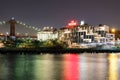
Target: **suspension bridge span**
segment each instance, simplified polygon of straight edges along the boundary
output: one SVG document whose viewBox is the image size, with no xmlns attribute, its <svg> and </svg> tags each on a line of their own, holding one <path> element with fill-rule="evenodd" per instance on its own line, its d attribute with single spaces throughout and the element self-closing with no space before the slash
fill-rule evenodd
<svg viewBox="0 0 120 80">
<path fill-rule="evenodd" d="M 0 21 L 0 36 L 12 36 L 19 37 L 23 36 L 36 37 L 37 36 L 37 32 L 41 30 L 40 29 L 34 26 L 28 25 L 26 23 L 19 21 L 18 21 L 13 18 L 12 18 L 8 21 Z"/>
</svg>

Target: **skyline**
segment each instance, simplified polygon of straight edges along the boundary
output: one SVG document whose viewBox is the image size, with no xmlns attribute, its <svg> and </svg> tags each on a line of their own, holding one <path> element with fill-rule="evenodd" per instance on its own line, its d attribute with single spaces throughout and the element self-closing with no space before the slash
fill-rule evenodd
<svg viewBox="0 0 120 80">
<path fill-rule="evenodd" d="M 91 1 L 85 0 L 58 0 L 60 1 L 52 0 L 48 1 L 44 0 L 43 1 L 35 0 L 36 1 L 30 0 L 12 0 L 8 1 L 6 0 L 2 0 L 0 4 L 0 21 L 6 20 L 10 20 L 13 17 L 17 20 L 24 22 L 27 24 L 29 24 L 41 28 L 45 26 L 52 26 L 56 28 L 60 28 L 66 26 L 69 21 L 71 20 L 75 20 L 79 21 L 83 20 L 87 23 L 91 25 L 106 24 L 106 25 L 120 29 L 119 27 L 120 25 L 119 20 L 120 22 L 120 15 L 119 17 L 120 12 L 119 7 L 120 7 L 119 5 L 120 1 L 116 0 L 105 0 L 107 1 L 101 0 L 89 0 Z"/>
</svg>

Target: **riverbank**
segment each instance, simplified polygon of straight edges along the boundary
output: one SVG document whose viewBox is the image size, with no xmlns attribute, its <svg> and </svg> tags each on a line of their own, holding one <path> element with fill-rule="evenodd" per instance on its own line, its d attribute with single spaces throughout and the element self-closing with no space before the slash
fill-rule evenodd
<svg viewBox="0 0 120 80">
<path fill-rule="evenodd" d="M 87 49 L 73 48 L 66 48 L 68 49 L 60 48 L 0 48 L 0 52 L 1 54 L 12 53 L 12 54 L 23 53 L 35 54 L 36 52 L 36 54 L 45 53 L 57 53 L 55 54 L 60 53 L 87 53 L 85 52 L 90 53 L 116 53 L 120 52 L 120 49 Z"/>
</svg>

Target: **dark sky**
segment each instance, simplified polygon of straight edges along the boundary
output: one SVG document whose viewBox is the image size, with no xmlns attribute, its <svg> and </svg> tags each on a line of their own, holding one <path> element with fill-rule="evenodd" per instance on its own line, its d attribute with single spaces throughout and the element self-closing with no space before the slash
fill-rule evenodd
<svg viewBox="0 0 120 80">
<path fill-rule="evenodd" d="M 113 26 L 120 29 L 119 27 L 120 25 L 120 0 L 0 0 L 0 21 L 5 20 L 5 21 L 10 19 L 11 17 L 15 17 L 16 20 L 22 21 L 26 23 L 34 26 L 38 26 L 41 28 L 45 26 L 52 26 L 58 28 L 65 26 L 69 21 L 74 19 L 79 21 L 83 20 L 89 24 L 92 25 L 105 24 L 113 27 Z"/>
</svg>

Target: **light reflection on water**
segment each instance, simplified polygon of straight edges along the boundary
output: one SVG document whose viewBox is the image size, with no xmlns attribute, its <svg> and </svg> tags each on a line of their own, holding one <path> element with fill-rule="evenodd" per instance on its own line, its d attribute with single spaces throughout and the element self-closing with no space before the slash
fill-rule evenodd
<svg viewBox="0 0 120 80">
<path fill-rule="evenodd" d="M 87 53 L 81 54 L 67 53 L 65 54 L 56 54 L 58 55 L 51 54 L 33 55 L 0 55 L 0 80 L 119 80 L 120 70 L 120 54 L 109 53 L 105 53 L 93 54 Z"/>
<path fill-rule="evenodd" d="M 79 80 L 79 56 L 76 54 L 72 54 L 68 55 L 70 54 L 65 54 L 64 56 L 63 54 L 63 59 L 64 63 L 63 61 L 63 67 L 62 65 L 63 69 L 63 80 Z"/>
<path fill-rule="evenodd" d="M 118 54 L 109 54 L 108 57 L 108 61 L 109 65 L 108 70 L 108 76 L 109 80 L 118 80 Z"/>
<path fill-rule="evenodd" d="M 53 73 L 54 69 L 53 71 L 54 68 L 53 64 L 54 66 L 54 55 L 46 54 L 48 55 L 44 55 L 40 56 L 42 55 L 34 56 L 39 59 L 35 60 L 34 65 L 34 75 L 36 80 L 52 80 L 53 78 Z M 40 57 L 41 60 L 39 60 Z M 47 78 L 46 76 L 47 74 Z"/>
</svg>

